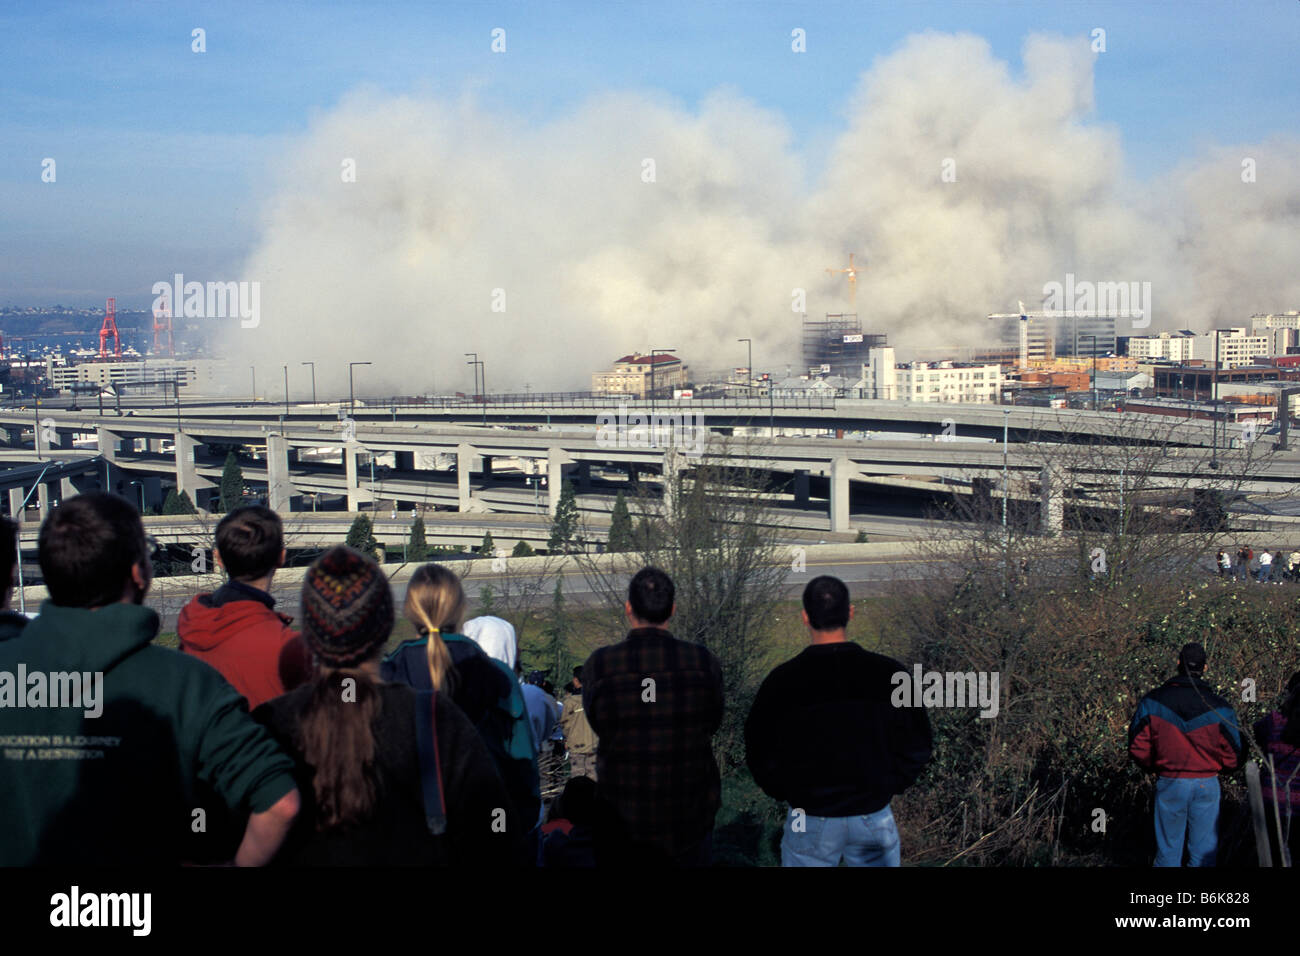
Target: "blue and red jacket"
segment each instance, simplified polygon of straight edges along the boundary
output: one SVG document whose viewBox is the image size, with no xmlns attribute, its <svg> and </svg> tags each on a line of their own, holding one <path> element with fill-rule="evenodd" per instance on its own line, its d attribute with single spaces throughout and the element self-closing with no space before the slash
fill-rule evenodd
<svg viewBox="0 0 1300 956">
<path fill-rule="evenodd" d="M 1231 706 L 1201 679 L 1179 674 L 1143 697 L 1134 715 L 1129 732 L 1129 754 L 1140 766 L 1163 777 L 1188 778 L 1205 778 L 1236 769 L 1241 763 L 1242 741 L 1237 718 Z"/>
</svg>

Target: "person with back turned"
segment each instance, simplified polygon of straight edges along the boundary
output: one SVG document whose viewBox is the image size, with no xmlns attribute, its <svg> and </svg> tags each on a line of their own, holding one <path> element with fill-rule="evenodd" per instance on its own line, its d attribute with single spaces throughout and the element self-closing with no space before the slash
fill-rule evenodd
<svg viewBox="0 0 1300 956">
<path fill-rule="evenodd" d="M 596 850 L 598 866 L 646 865 L 707 866 L 711 863 L 714 819 L 721 804 L 720 776 L 711 743 L 723 717 L 722 672 L 717 658 L 701 645 L 677 639 L 665 627 L 676 610 L 674 582 L 661 570 L 651 567 L 640 570 L 631 581 L 624 610 L 631 627 L 624 642 L 596 649 L 583 666 L 583 705 L 588 722 L 598 738 Z"/>
<path fill-rule="evenodd" d="M 1177 675 L 1142 697 L 1129 729 L 1129 754 L 1140 767 L 1157 773 L 1154 818 L 1157 867 L 1181 867 L 1185 843 L 1190 867 L 1214 866 L 1216 862 L 1220 792 L 1218 773 L 1235 769 L 1241 764 L 1243 741 L 1235 711 L 1203 680 L 1207 654 L 1200 643 L 1185 643 L 1177 658 Z"/>
<path fill-rule="evenodd" d="M 932 736 L 924 708 L 900 708 L 893 705 L 894 676 L 905 670 L 899 662 L 864 649 L 846 640 L 846 628 L 854 613 L 847 587 L 835 577 L 819 576 L 804 589 L 802 618 L 811 642 L 799 655 L 774 669 L 761 685 L 746 723 L 747 762 L 757 784 L 772 797 L 790 804 L 781 844 L 782 866 L 837 866 L 842 859 L 850 866 L 900 866 L 900 840 L 890 804 L 893 796 L 912 785 L 932 755 Z"/>
<path fill-rule="evenodd" d="M 0 865 L 172 866 L 195 859 L 195 834 L 206 822 L 199 793 L 213 794 L 239 823 L 226 859 L 245 866 L 265 864 L 279 850 L 300 808 L 292 761 L 249 714 L 243 697 L 206 663 L 152 643 L 159 631 L 159 614 L 142 604 L 151 583 L 151 550 L 138 514 L 129 502 L 113 494 L 85 494 L 67 500 L 42 524 L 38 544 L 39 559 L 49 597 L 20 636 L 0 643 L 0 738 L 28 740 L 30 744 L 0 750 Z M 3 679 L 21 670 L 29 675 L 61 676 L 59 699 L 16 708 Z"/>
</svg>

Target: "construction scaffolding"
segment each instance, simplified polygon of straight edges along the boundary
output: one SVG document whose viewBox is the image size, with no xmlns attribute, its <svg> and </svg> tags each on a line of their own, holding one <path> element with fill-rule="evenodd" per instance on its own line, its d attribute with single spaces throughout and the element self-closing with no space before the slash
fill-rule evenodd
<svg viewBox="0 0 1300 956">
<path fill-rule="evenodd" d="M 803 315 L 802 338 L 803 365 L 813 374 L 824 373 L 859 377 L 862 365 L 867 362 L 869 349 L 886 345 L 886 335 L 879 333 L 863 333 L 857 313 L 827 313 L 822 319 Z"/>
</svg>

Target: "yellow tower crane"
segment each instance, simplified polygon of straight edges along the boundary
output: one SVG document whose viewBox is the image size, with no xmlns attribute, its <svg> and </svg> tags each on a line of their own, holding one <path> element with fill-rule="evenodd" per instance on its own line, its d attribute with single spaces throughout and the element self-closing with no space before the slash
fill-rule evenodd
<svg viewBox="0 0 1300 956">
<path fill-rule="evenodd" d="M 857 269 L 854 263 L 854 253 L 849 253 L 849 264 L 847 268 L 839 269 L 826 268 L 826 272 L 830 275 L 843 274 L 847 274 L 850 288 L 850 304 L 855 308 Z"/>
</svg>

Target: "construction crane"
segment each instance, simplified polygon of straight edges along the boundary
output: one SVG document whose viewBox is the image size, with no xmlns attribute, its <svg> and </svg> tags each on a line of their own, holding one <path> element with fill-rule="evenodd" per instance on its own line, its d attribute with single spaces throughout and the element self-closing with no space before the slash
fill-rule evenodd
<svg viewBox="0 0 1300 956">
<path fill-rule="evenodd" d="M 1028 367 L 1028 357 L 1029 345 L 1028 326 L 1031 318 L 1056 318 L 1059 313 L 1048 311 L 1026 311 L 1023 301 L 1018 301 L 1019 312 L 1012 314 L 991 314 L 986 317 L 990 320 L 1002 320 L 1014 318 L 1019 319 L 1018 365 L 1021 369 Z"/>
<path fill-rule="evenodd" d="M 156 355 L 162 351 L 162 334 L 166 333 L 166 348 L 169 358 L 175 358 L 174 349 L 172 317 L 169 305 L 165 305 L 162 310 L 154 310 L 153 315 L 153 351 Z"/>
<path fill-rule="evenodd" d="M 108 337 L 112 336 L 114 343 L 113 357 L 118 358 L 122 356 L 121 342 L 115 319 L 115 298 L 109 297 L 106 303 L 106 314 L 99 334 L 100 344 L 98 358 L 103 359 L 110 358 L 106 345 Z"/>
<path fill-rule="evenodd" d="M 826 268 L 826 272 L 830 275 L 843 274 L 847 274 L 850 287 L 850 300 L 851 306 L 855 305 L 857 270 L 854 263 L 854 253 L 849 253 L 849 268 L 839 269 Z"/>
</svg>

